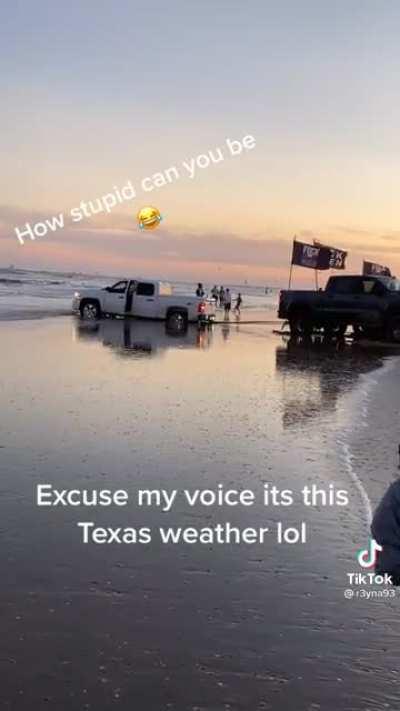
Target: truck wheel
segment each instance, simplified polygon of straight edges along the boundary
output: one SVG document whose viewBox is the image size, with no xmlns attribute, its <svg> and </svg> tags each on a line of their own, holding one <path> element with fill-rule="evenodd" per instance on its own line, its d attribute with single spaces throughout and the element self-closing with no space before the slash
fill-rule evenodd
<svg viewBox="0 0 400 711">
<path fill-rule="evenodd" d="M 289 316 L 289 323 L 291 335 L 293 337 L 297 337 L 310 338 L 313 330 L 313 325 L 308 312 L 304 311 L 298 311 Z"/>
<path fill-rule="evenodd" d="M 395 316 L 390 319 L 388 324 L 386 333 L 388 340 L 400 344 L 400 316 Z"/>
<path fill-rule="evenodd" d="M 82 318 L 86 320 L 97 320 L 100 318 L 101 314 L 100 308 L 98 302 L 94 300 L 86 300 L 81 304 L 80 309 L 80 313 Z"/>
<path fill-rule="evenodd" d="M 177 311 L 170 311 L 167 316 L 166 325 L 167 330 L 174 333 L 184 333 L 187 329 L 188 323 L 188 319 L 187 314 L 181 311 L 175 310 Z"/>
</svg>

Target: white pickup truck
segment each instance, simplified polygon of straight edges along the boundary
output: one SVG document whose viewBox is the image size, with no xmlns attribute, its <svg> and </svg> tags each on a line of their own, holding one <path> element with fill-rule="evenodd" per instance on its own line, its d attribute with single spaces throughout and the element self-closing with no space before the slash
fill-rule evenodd
<svg viewBox="0 0 400 711">
<path fill-rule="evenodd" d="M 215 304 L 214 300 L 193 295 L 175 294 L 172 285 L 166 282 L 135 279 L 123 279 L 110 286 L 102 288 L 86 288 L 74 294 L 72 306 L 73 312 L 78 313 L 85 319 L 98 319 L 103 315 L 131 316 L 139 318 L 166 320 L 168 328 L 179 330 L 185 328 L 189 322 L 195 322 L 201 325 L 214 321 L 215 315 Z"/>
</svg>

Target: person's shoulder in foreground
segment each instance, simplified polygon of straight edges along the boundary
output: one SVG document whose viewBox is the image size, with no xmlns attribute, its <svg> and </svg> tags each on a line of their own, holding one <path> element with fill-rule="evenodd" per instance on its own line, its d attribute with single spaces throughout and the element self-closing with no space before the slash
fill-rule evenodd
<svg viewBox="0 0 400 711">
<path fill-rule="evenodd" d="M 390 485 L 379 504 L 374 514 L 371 526 L 372 536 L 383 549 L 378 556 L 375 568 L 375 573 L 387 573 L 393 575 L 396 579 L 394 584 L 400 584 L 400 479 L 398 479 Z"/>
</svg>

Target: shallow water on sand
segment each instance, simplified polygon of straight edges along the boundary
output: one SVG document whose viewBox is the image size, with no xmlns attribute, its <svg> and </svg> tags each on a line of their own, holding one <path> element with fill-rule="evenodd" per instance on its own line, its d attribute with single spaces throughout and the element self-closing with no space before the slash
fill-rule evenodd
<svg viewBox="0 0 400 711">
<path fill-rule="evenodd" d="M 183 338 L 166 335 L 163 325 L 109 320 L 90 326 L 67 319 L 1 324 L 2 356 L 0 460 L 2 464 L 0 509 L 3 550 L 7 551 L 1 589 L 2 627 L 2 699 L 4 709 L 120 709 L 237 710 L 355 711 L 399 708 L 397 600 L 344 599 L 348 573 L 359 571 L 354 553 L 368 542 L 368 501 L 373 507 L 395 474 L 397 440 L 389 428 L 396 406 L 393 388 L 398 370 L 397 359 L 352 348 L 289 346 L 271 333 L 271 327 L 238 324 L 215 326 L 212 332 L 199 333 L 191 328 Z M 37 483 L 50 483 L 59 488 L 188 488 L 215 488 L 217 484 L 260 492 L 265 482 L 298 492 L 307 483 L 349 489 L 350 508 L 264 507 L 259 503 L 249 508 L 193 509 L 179 502 L 170 514 L 132 508 L 83 511 L 71 508 L 36 509 L 33 494 Z M 82 545 L 76 522 L 93 519 L 98 526 L 211 526 L 228 520 L 241 527 L 307 523 L 308 540 L 306 545 L 279 545 L 272 539 L 261 545 L 161 546 L 156 540 L 150 545 Z"/>
</svg>

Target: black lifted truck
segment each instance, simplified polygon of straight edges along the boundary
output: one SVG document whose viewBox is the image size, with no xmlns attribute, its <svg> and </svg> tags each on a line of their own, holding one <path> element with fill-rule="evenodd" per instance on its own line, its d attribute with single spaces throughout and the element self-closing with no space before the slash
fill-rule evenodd
<svg viewBox="0 0 400 711">
<path fill-rule="evenodd" d="M 390 277 L 358 276 L 333 276 L 328 280 L 325 290 L 308 291 L 285 290 L 280 292 L 278 317 L 289 322 L 292 336 L 310 337 L 314 329 L 322 329 L 327 337 L 342 337 L 349 325 L 353 326 L 355 332 L 363 337 L 371 339 L 382 339 L 400 343 L 400 280 Z"/>
</svg>

